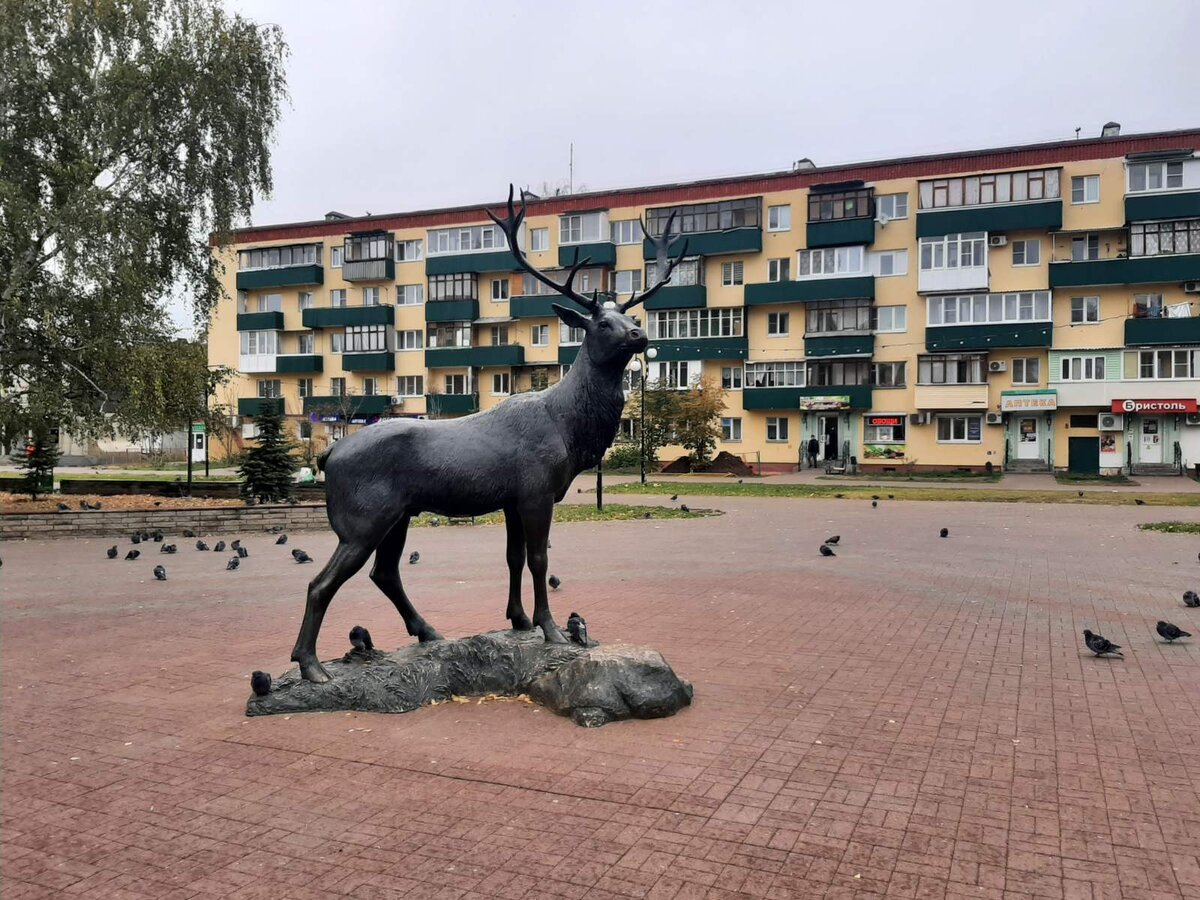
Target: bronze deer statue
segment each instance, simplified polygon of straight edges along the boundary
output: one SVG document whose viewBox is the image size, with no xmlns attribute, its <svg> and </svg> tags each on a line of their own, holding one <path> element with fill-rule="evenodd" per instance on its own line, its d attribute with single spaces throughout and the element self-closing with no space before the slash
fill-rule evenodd
<svg viewBox="0 0 1200 900">
<path fill-rule="evenodd" d="M 337 590 L 375 554 L 370 578 L 398 609 L 410 634 L 422 642 L 442 639 L 414 608 L 402 586 L 399 570 L 410 520 L 424 511 L 445 516 L 475 516 L 503 509 L 506 527 L 509 588 L 506 616 L 515 631 L 541 627 L 546 642 L 566 642 L 552 616 L 547 596 L 547 545 L 554 507 L 579 473 L 598 464 L 616 435 L 623 406 L 622 374 L 631 358 L 649 345 L 645 330 L 625 312 L 661 290 L 686 252 L 686 242 L 672 260 L 671 215 L 661 237 L 650 237 L 656 249 L 657 283 L 619 305 L 574 290 L 574 277 L 590 260 L 576 258 L 561 285 L 529 263 L 517 239 L 527 210 L 524 193 L 516 210 L 510 185 L 506 219 L 487 213 L 503 231 L 520 268 L 585 311 L 556 304 L 552 307 L 563 322 L 586 333 L 574 365 L 559 383 L 541 392 L 514 395 L 488 411 L 450 420 L 391 419 L 365 427 L 335 443 L 319 461 L 326 476 L 327 516 L 339 542 L 331 558 L 309 585 L 304 619 L 291 657 L 307 681 L 323 682 L 331 678 L 317 658 L 316 643 L 324 616 Z M 535 607 L 531 622 L 521 601 L 522 570 L 527 560 L 533 582 Z"/>
</svg>

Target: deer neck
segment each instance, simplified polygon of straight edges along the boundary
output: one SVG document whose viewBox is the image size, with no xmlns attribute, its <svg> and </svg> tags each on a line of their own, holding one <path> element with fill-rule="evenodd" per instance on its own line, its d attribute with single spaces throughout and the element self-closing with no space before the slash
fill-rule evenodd
<svg viewBox="0 0 1200 900">
<path fill-rule="evenodd" d="M 547 391 L 546 404 L 560 429 L 577 472 L 599 463 L 616 436 L 625 402 L 621 384 L 624 365 L 599 365 L 591 359 L 586 336 L 567 375 L 556 385 Z"/>
</svg>

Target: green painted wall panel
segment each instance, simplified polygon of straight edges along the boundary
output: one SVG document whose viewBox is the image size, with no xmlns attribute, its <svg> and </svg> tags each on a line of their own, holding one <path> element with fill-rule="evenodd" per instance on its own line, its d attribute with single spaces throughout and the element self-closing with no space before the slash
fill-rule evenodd
<svg viewBox="0 0 1200 900">
<path fill-rule="evenodd" d="M 1187 318 L 1130 318 L 1125 321 L 1125 345 L 1132 346 L 1193 345 L 1200 344 L 1200 317 Z"/>
<path fill-rule="evenodd" d="M 726 231 L 686 234 L 673 245 L 671 256 L 677 256 L 684 252 L 686 246 L 686 256 L 709 256 L 744 252 L 751 253 L 762 252 L 762 229 L 757 227 L 731 229 Z M 646 238 L 643 243 L 644 259 L 649 260 L 656 258 L 653 244 Z"/>
<path fill-rule="evenodd" d="M 436 275 L 470 273 L 519 271 L 520 267 L 509 250 L 430 256 L 426 258 L 426 275 Z"/>
<path fill-rule="evenodd" d="M 841 335 L 805 337 L 805 356 L 811 358 L 872 355 L 875 341 L 873 333 L 864 335 Z"/>
<path fill-rule="evenodd" d="M 1051 288 L 1081 286 L 1166 283 L 1200 280 L 1200 254 L 1168 255 L 1149 257 L 1134 257 L 1092 261 L 1053 263 L 1049 265 L 1049 280 Z"/>
<path fill-rule="evenodd" d="M 342 368 L 347 371 L 395 371 L 395 354 L 391 352 L 365 352 L 363 353 L 343 353 L 342 358 Z"/>
<path fill-rule="evenodd" d="M 278 413 L 284 413 L 284 402 L 282 398 L 264 398 L 252 397 L 252 398 L 238 398 L 238 414 L 252 417 L 260 415 L 263 409 L 274 407 Z"/>
<path fill-rule="evenodd" d="M 644 308 L 651 311 L 657 310 L 696 308 L 702 308 L 706 306 L 707 298 L 706 286 L 701 284 L 694 285 L 666 286 L 662 288 L 644 304 Z"/>
<path fill-rule="evenodd" d="M 598 242 L 596 243 L 576 244 L 560 246 L 558 252 L 558 263 L 560 267 L 569 268 L 575 264 L 576 259 L 580 260 L 589 259 L 588 266 L 614 266 L 616 262 L 616 246 L 610 242 Z"/>
<path fill-rule="evenodd" d="M 984 231 L 992 233 L 1036 229 L 1062 229 L 1062 200 L 1052 200 L 989 206 L 968 206 L 917 212 L 917 237 L 934 237 L 948 234 Z"/>
<path fill-rule="evenodd" d="M 237 332 L 250 331 L 275 330 L 280 331 L 284 329 L 284 314 L 280 312 L 262 312 L 258 313 L 238 313 L 236 321 Z"/>
<path fill-rule="evenodd" d="M 313 308 L 302 311 L 302 323 L 307 328 L 331 328 L 361 325 L 394 325 L 394 307 L 387 305 Z"/>
<path fill-rule="evenodd" d="M 744 290 L 744 301 L 746 306 L 765 305 L 783 303 L 810 302 L 845 299 L 866 299 L 873 300 L 875 295 L 873 276 L 856 276 L 854 277 L 815 279 L 761 283 L 747 285 Z"/>
<path fill-rule="evenodd" d="M 1129 195 L 1125 197 L 1125 210 L 1127 222 L 1169 219 L 1179 219 L 1200 217 L 1200 192 L 1190 191 L 1173 193 Z"/>
<path fill-rule="evenodd" d="M 479 410 L 478 394 L 453 395 L 449 394 L 426 394 L 427 413 L 434 417 L 461 415 L 473 413 Z"/>
<path fill-rule="evenodd" d="M 323 267 L 319 265 L 308 265 L 294 267 L 237 272 L 236 284 L 237 290 L 254 291 L 295 286 L 318 285 L 323 284 Z"/>
<path fill-rule="evenodd" d="M 442 300 L 438 301 L 430 301 L 425 304 L 425 318 L 427 322 L 439 322 L 472 321 L 479 317 L 479 306 L 477 300 Z"/>
<path fill-rule="evenodd" d="M 748 342 L 746 337 L 738 338 L 702 338 L 678 340 L 666 340 L 652 341 L 651 346 L 657 350 L 656 362 L 705 359 L 745 359 L 748 352 Z"/>
<path fill-rule="evenodd" d="M 282 355 L 276 357 L 276 372 L 285 374 L 290 373 L 319 373 L 323 371 L 323 357 L 315 354 L 306 355 Z"/>
<path fill-rule="evenodd" d="M 1052 342 L 1053 328 L 1051 323 L 1013 323 L 1005 324 L 942 326 L 931 326 L 926 328 L 926 349 L 931 352 L 950 352 L 966 350 L 985 350 L 1003 348 L 1049 347 Z"/>
<path fill-rule="evenodd" d="M 811 222 L 807 223 L 806 246 L 810 248 L 851 245 L 868 245 L 873 243 L 875 236 L 875 220 L 871 217 Z"/>
</svg>

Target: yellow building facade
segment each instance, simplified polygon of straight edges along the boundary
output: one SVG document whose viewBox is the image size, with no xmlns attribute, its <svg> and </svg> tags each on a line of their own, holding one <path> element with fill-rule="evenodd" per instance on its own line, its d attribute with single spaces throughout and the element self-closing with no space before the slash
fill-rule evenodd
<svg viewBox="0 0 1200 900">
<path fill-rule="evenodd" d="M 700 182 L 531 199 L 521 241 L 531 263 L 552 275 L 587 257 L 575 286 L 626 297 L 654 280 L 653 250 L 641 228 L 659 234 L 672 213 L 688 248 L 670 283 L 637 312 L 652 337 L 647 378 L 681 388 L 695 382 L 721 384 L 727 392 L 719 447 L 766 473 L 808 465 L 808 443 L 815 438 L 817 465 L 890 471 L 984 469 L 1170 474 L 1200 462 L 1200 130 L 1124 136 L 1111 123 L 1101 138 L 826 167 Z M 446 417 L 486 410 L 512 394 L 553 385 L 574 360 L 581 339 L 555 318 L 549 304 L 562 301 L 517 268 L 501 234 L 480 206 L 356 218 L 330 214 L 324 220 L 242 229 L 231 246 L 215 249 L 228 297 L 216 310 L 209 332 L 210 361 L 239 372 L 214 403 L 223 406 L 248 437 L 263 403 L 283 409 L 301 439 L 329 440 L 388 416 Z"/>
</svg>

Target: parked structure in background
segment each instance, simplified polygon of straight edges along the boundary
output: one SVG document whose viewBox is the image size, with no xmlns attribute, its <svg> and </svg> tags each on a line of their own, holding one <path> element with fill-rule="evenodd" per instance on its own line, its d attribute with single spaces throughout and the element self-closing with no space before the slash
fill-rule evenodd
<svg viewBox="0 0 1200 900">
<path fill-rule="evenodd" d="M 580 286 L 626 297 L 652 279 L 653 247 L 641 227 L 658 236 L 672 212 L 690 255 L 641 314 L 656 353 L 648 378 L 682 387 L 708 376 L 728 390 L 719 447 L 769 471 L 794 470 L 815 435 L 820 460 L 872 470 L 1067 470 L 1175 474 L 1200 459 L 1200 129 L 1127 136 L 1109 122 L 1102 137 L 847 165 L 801 166 L 762 175 L 532 199 L 521 239 L 531 261 L 542 269 L 568 268 L 577 254 L 590 259 Z M 560 378 L 576 355 L 580 336 L 554 318 L 549 290 L 517 270 L 502 233 L 484 214 L 498 204 L 354 218 L 334 213 L 322 220 L 242 229 L 231 247 L 219 249 L 229 298 L 216 312 L 209 338 L 210 363 L 236 367 L 237 425 L 248 438 L 264 403 L 284 409 L 299 439 L 332 438 L 386 416 L 457 416 L 488 408 L 514 392 L 542 389 Z M 629 420 L 622 434 L 635 439 L 638 423 Z"/>
</svg>

